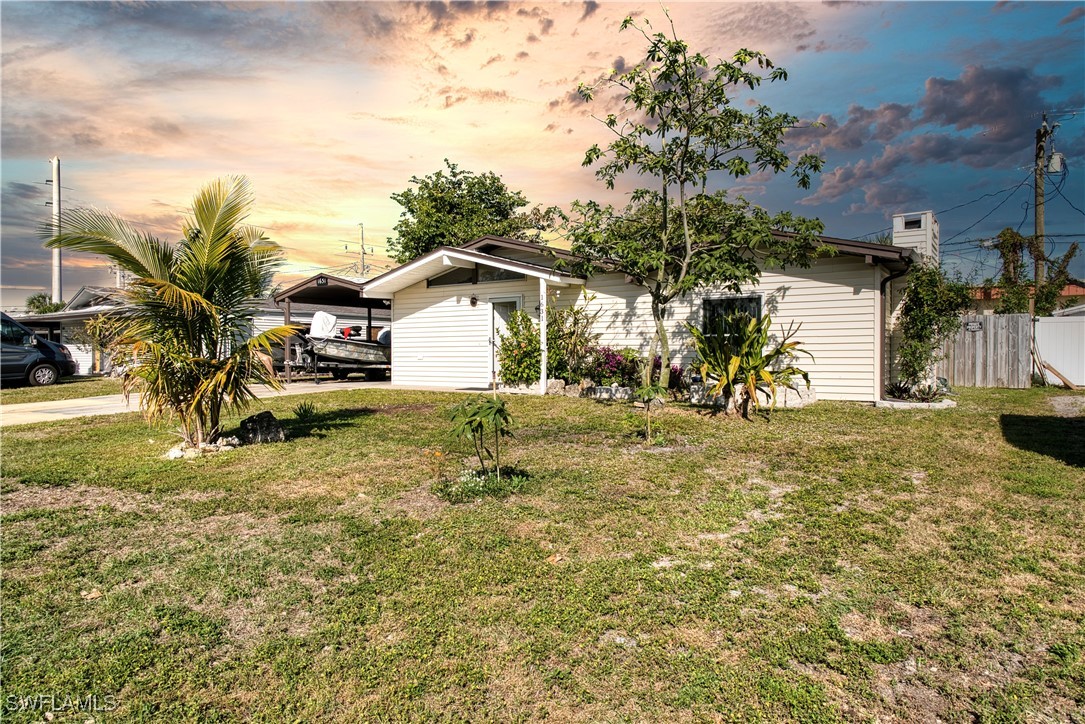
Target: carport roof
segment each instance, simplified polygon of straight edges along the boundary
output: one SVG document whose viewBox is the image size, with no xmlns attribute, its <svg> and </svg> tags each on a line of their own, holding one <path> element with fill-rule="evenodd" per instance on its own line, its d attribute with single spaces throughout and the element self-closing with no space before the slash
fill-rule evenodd
<svg viewBox="0 0 1085 724">
<path fill-rule="evenodd" d="M 366 282 L 363 278 L 341 277 L 328 274 L 316 274 L 272 296 L 276 303 L 287 301 L 294 303 L 357 308 L 384 308 L 383 303 L 376 303 L 372 300 L 362 298 L 362 290 Z"/>
</svg>

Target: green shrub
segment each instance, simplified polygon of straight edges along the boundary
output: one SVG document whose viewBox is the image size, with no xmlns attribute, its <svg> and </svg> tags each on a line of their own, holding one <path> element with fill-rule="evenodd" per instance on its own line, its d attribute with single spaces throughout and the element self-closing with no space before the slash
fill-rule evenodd
<svg viewBox="0 0 1085 724">
<path fill-rule="evenodd" d="M 556 307 L 552 299 L 547 308 L 547 377 L 572 381 L 580 378 L 593 346 L 599 335 L 591 330 L 600 312 L 588 312 L 586 306 L 575 305 L 563 308 Z M 540 379 L 541 353 L 538 325 L 525 311 L 518 310 L 512 314 L 499 341 L 497 353 L 503 382 L 507 384 L 530 384 Z M 591 297 L 585 297 L 585 302 L 590 301 Z"/>
<path fill-rule="evenodd" d="M 929 383 L 915 386 L 911 391 L 910 395 L 910 399 L 919 402 L 929 403 L 936 402 L 942 398 L 943 394 L 938 385 Z"/>
<path fill-rule="evenodd" d="M 621 386 L 635 388 L 640 386 L 641 370 L 640 354 L 637 350 L 630 348 L 615 349 L 604 346 L 591 349 L 582 372 L 583 377 L 589 378 L 597 384 L 607 386 L 617 383 Z"/>
<path fill-rule="evenodd" d="M 899 400 L 908 400 L 911 396 L 911 385 L 901 381 L 897 381 L 886 385 L 884 392 L 887 398 Z"/>
<path fill-rule="evenodd" d="M 958 330 L 961 324 L 960 313 L 969 306 L 971 300 L 969 287 L 962 282 L 949 279 L 941 269 L 932 265 L 924 265 L 911 272 L 900 319 L 902 338 L 899 354 L 900 379 L 910 385 L 915 385 L 927 378 L 933 365 L 940 359 L 940 350 L 944 341 Z"/>
<path fill-rule="evenodd" d="M 303 401 L 294 406 L 293 411 L 294 416 L 300 423 L 311 423 L 317 418 L 318 414 L 316 406 L 312 401 Z"/>
<path fill-rule="evenodd" d="M 500 336 L 497 352 L 500 368 L 500 378 L 506 385 L 527 384 L 538 381 L 540 376 L 541 354 L 538 329 L 531 317 L 524 311 L 518 310 L 511 314 L 507 323 L 505 333 Z"/>
<path fill-rule="evenodd" d="M 800 342 L 789 341 L 798 331 L 799 327 L 790 326 L 779 340 L 770 346 L 769 339 L 772 318 L 767 315 L 758 320 L 742 312 L 720 318 L 708 335 L 691 324 L 686 325 L 693 337 L 697 354 L 701 361 L 701 375 L 711 396 L 722 395 L 726 404 L 734 399 L 736 409 L 741 411 L 744 417 L 749 418 L 751 406 L 756 409 L 761 407 L 756 392 L 763 392 L 771 397 L 770 410 L 775 407 L 778 386 L 791 386 L 793 377 L 801 376 L 810 387 L 809 373 L 789 363 L 798 353 L 814 358 L 808 351 L 801 349 Z"/>
<path fill-rule="evenodd" d="M 568 307 L 556 307 L 556 300 L 552 300 L 547 313 L 548 376 L 577 382 L 583 374 L 583 369 L 589 360 L 591 352 L 601 334 L 592 331 L 601 311 L 589 312 L 586 305 L 595 298 L 585 291 L 583 295 L 584 305 L 575 304 Z"/>
</svg>

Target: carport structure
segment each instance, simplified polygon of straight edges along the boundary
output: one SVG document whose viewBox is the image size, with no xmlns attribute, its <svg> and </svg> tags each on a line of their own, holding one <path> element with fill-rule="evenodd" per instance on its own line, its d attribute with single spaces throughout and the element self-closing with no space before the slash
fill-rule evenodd
<svg viewBox="0 0 1085 724">
<path fill-rule="evenodd" d="M 382 327 L 389 326 L 391 322 L 391 300 L 366 298 L 361 295 L 366 281 L 361 278 L 340 277 L 328 274 L 318 274 L 301 281 L 286 289 L 273 295 L 273 300 L 283 308 L 284 324 L 291 324 L 292 307 L 303 305 L 308 309 L 319 308 L 341 317 L 345 313 L 356 318 L 364 318 L 366 322 L 365 340 L 374 340 Z M 291 365 L 296 338 L 292 337 L 287 340 L 284 356 L 286 381 L 291 382 Z"/>
</svg>

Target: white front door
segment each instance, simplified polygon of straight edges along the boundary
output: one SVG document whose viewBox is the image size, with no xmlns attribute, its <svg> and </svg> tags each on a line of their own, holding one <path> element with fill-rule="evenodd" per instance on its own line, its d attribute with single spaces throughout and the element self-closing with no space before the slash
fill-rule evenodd
<svg viewBox="0 0 1085 724">
<path fill-rule="evenodd" d="M 489 300 L 492 311 L 492 328 L 490 340 L 491 362 L 491 380 L 496 380 L 499 370 L 499 364 L 497 352 L 502 336 L 506 333 L 507 325 L 512 313 L 520 308 L 521 300 L 518 296 L 514 298 L 495 298 Z"/>
</svg>

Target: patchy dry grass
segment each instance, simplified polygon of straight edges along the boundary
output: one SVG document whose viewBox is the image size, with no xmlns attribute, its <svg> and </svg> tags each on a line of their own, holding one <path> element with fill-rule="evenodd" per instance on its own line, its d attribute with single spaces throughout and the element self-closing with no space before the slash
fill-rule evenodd
<svg viewBox="0 0 1085 724">
<path fill-rule="evenodd" d="M 147 428 L 136 415 L 11 428 L 3 430 L 2 534 L 3 668 L 1 705 L 10 721 L 40 721 L 43 711 L 18 710 L 36 696 L 116 702 L 95 721 L 340 721 L 421 719 L 603 721 L 1064 721 L 1085 718 L 1085 396 L 1047 390 L 966 392 L 955 411 L 894 411 L 831 402 L 749 423 L 672 407 L 657 418 L 665 440 L 647 448 L 637 436 L 641 421 L 625 407 L 571 399 L 510 398 L 517 424 L 506 462 L 532 474 L 526 487 L 507 497 L 451 505 L 431 494 L 434 477 L 453 472 L 426 452 L 444 447 L 451 395 L 363 390 L 314 395 L 321 424 L 305 427 L 290 420 L 295 399 L 265 402 L 294 432 L 290 441 L 191 461 L 166 461 L 169 433 Z M 59 719 L 87 720 L 67 709 Z"/>
</svg>

